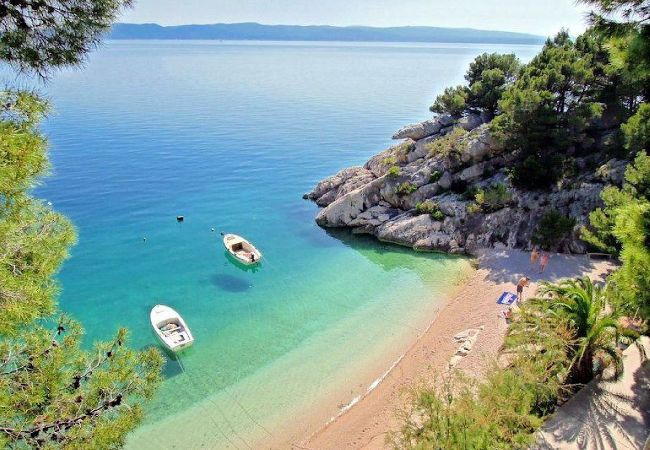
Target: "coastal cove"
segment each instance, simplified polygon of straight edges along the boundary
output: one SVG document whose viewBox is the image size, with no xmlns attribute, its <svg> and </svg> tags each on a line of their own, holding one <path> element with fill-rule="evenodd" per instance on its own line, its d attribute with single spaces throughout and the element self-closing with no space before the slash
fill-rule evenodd
<svg viewBox="0 0 650 450">
<path fill-rule="evenodd" d="M 445 86 L 461 82 L 464 68 L 477 54 L 494 51 L 515 53 L 527 61 L 540 47 L 467 44 L 390 44 L 110 41 L 91 57 L 85 70 L 58 73 L 46 90 L 56 108 L 44 129 L 52 143 L 53 173 L 36 192 L 76 223 L 80 239 L 59 277 L 62 283 L 61 309 L 82 322 L 89 342 L 109 337 L 119 325 L 130 328 L 133 348 L 158 345 L 148 323 L 148 312 L 155 303 L 166 303 L 182 313 L 195 335 L 195 346 L 165 366 L 166 379 L 151 405 L 146 423 L 129 438 L 130 448 L 210 448 L 253 448 L 301 416 L 294 438 L 314 431 L 371 386 L 425 330 L 471 269 L 467 258 L 416 252 L 343 231 L 324 231 L 312 221 L 319 208 L 300 198 L 320 180 L 344 167 L 361 164 L 390 143 L 391 134 L 405 124 L 427 119 L 427 104 Z M 227 259 L 219 238 L 220 231 L 241 233 L 261 249 L 266 258 L 258 269 L 242 269 Z M 176 215 L 185 215 L 184 223 L 176 223 Z"/>
</svg>

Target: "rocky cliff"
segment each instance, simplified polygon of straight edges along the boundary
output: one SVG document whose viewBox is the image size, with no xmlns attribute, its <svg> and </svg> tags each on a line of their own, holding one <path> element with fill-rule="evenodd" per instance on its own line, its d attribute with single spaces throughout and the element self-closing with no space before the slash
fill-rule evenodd
<svg viewBox="0 0 650 450">
<path fill-rule="evenodd" d="M 362 167 L 348 168 L 322 181 L 305 196 L 323 207 L 315 220 L 322 227 L 350 227 L 354 232 L 372 234 L 381 240 L 412 247 L 419 250 L 435 250 L 453 253 L 470 253 L 479 248 L 493 247 L 530 248 L 541 218 L 552 210 L 575 220 L 573 229 L 554 245 L 555 249 L 565 252 L 584 253 L 587 247 L 579 238 L 579 228 L 588 222 L 588 214 L 602 203 L 599 196 L 605 184 L 621 184 L 626 161 L 611 160 L 603 164 L 602 155 L 593 154 L 583 157 L 574 157 L 573 175 L 548 191 L 533 192 L 514 189 L 507 176 L 507 169 L 518 158 L 491 136 L 489 125 L 479 115 L 470 115 L 459 120 L 443 115 L 424 122 L 407 126 L 398 131 L 393 138 L 402 142 L 374 156 Z M 477 202 L 476 194 L 479 190 L 496 192 L 496 201 Z"/>
</svg>

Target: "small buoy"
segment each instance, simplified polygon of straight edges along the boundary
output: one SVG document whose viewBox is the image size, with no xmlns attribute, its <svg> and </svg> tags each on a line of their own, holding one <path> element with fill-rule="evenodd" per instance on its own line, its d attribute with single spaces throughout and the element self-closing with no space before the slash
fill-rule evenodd
<svg viewBox="0 0 650 450">
<path fill-rule="evenodd" d="M 180 215 L 176 217 L 177 222 L 183 222 L 184 220 L 184 216 Z"/>
</svg>

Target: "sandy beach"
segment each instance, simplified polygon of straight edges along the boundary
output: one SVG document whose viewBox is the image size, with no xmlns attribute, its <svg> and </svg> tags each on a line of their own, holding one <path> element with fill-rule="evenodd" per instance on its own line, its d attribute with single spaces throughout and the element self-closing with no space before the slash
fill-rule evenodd
<svg viewBox="0 0 650 450">
<path fill-rule="evenodd" d="M 445 369 L 459 345 L 452 337 L 465 330 L 483 327 L 471 352 L 460 361 L 456 367 L 470 374 L 479 376 L 486 364 L 487 357 L 495 355 L 501 345 L 506 329 L 506 323 L 500 313 L 507 308 L 495 303 L 503 291 L 515 292 L 515 285 L 522 276 L 528 276 L 532 281 L 524 292 L 524 299 L 535 294 L 539 282 L 544 280 L 555 281 L 563 278 L 587 275 L 594 279 L 602 279 L 615 268 L 611 261 L 592 260 L 585 256 L 552 255 L 549 264 L 544 273 L 538 273 L 538 267 L 531 266 L 529 253 L 516 250 L 488 250 L 477 255 L 478 268 L 471 277 L 458 291 L 433 321 L 430 327 L 411 347 L 405 355 L 388 374 L 380 385 L 334 421 L 323 426 L 316 432 L 293 444 L 294 449 L 381 449 L 386 447 L 386 434 L 399 426 L 395 413 L 404 406 L 404 392 L 419 382 L 430 378 L 432 373 Z"/>
</svg>

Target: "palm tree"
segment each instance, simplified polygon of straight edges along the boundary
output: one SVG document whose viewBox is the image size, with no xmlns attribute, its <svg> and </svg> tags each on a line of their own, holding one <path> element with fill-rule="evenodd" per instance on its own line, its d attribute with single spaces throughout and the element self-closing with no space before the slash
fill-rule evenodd
<svg viewBox="0 0 650 450">
<path fill-rule="evenodd" d="M 622 372 L 623 368 L 621 354 L 617 348 L 622 330 L 618 324 L 616 314 L 608 308 L 606 296 L 606 288 L 595 285 L 588 277 L 561 281 L 557 284 L 543 283 L 540 288 L 540 294 L 548 299 L 550 311 L 567 319 L 570 327 L 573 331 L 574 339 L 570 346 L 570 355 L 573 359 L 569 380 L 573 382 L 583 384 L 588 382 L 597 374 L 609 367 L 614 368 L 614 376 L 618 377 Z"/>
</svg>

